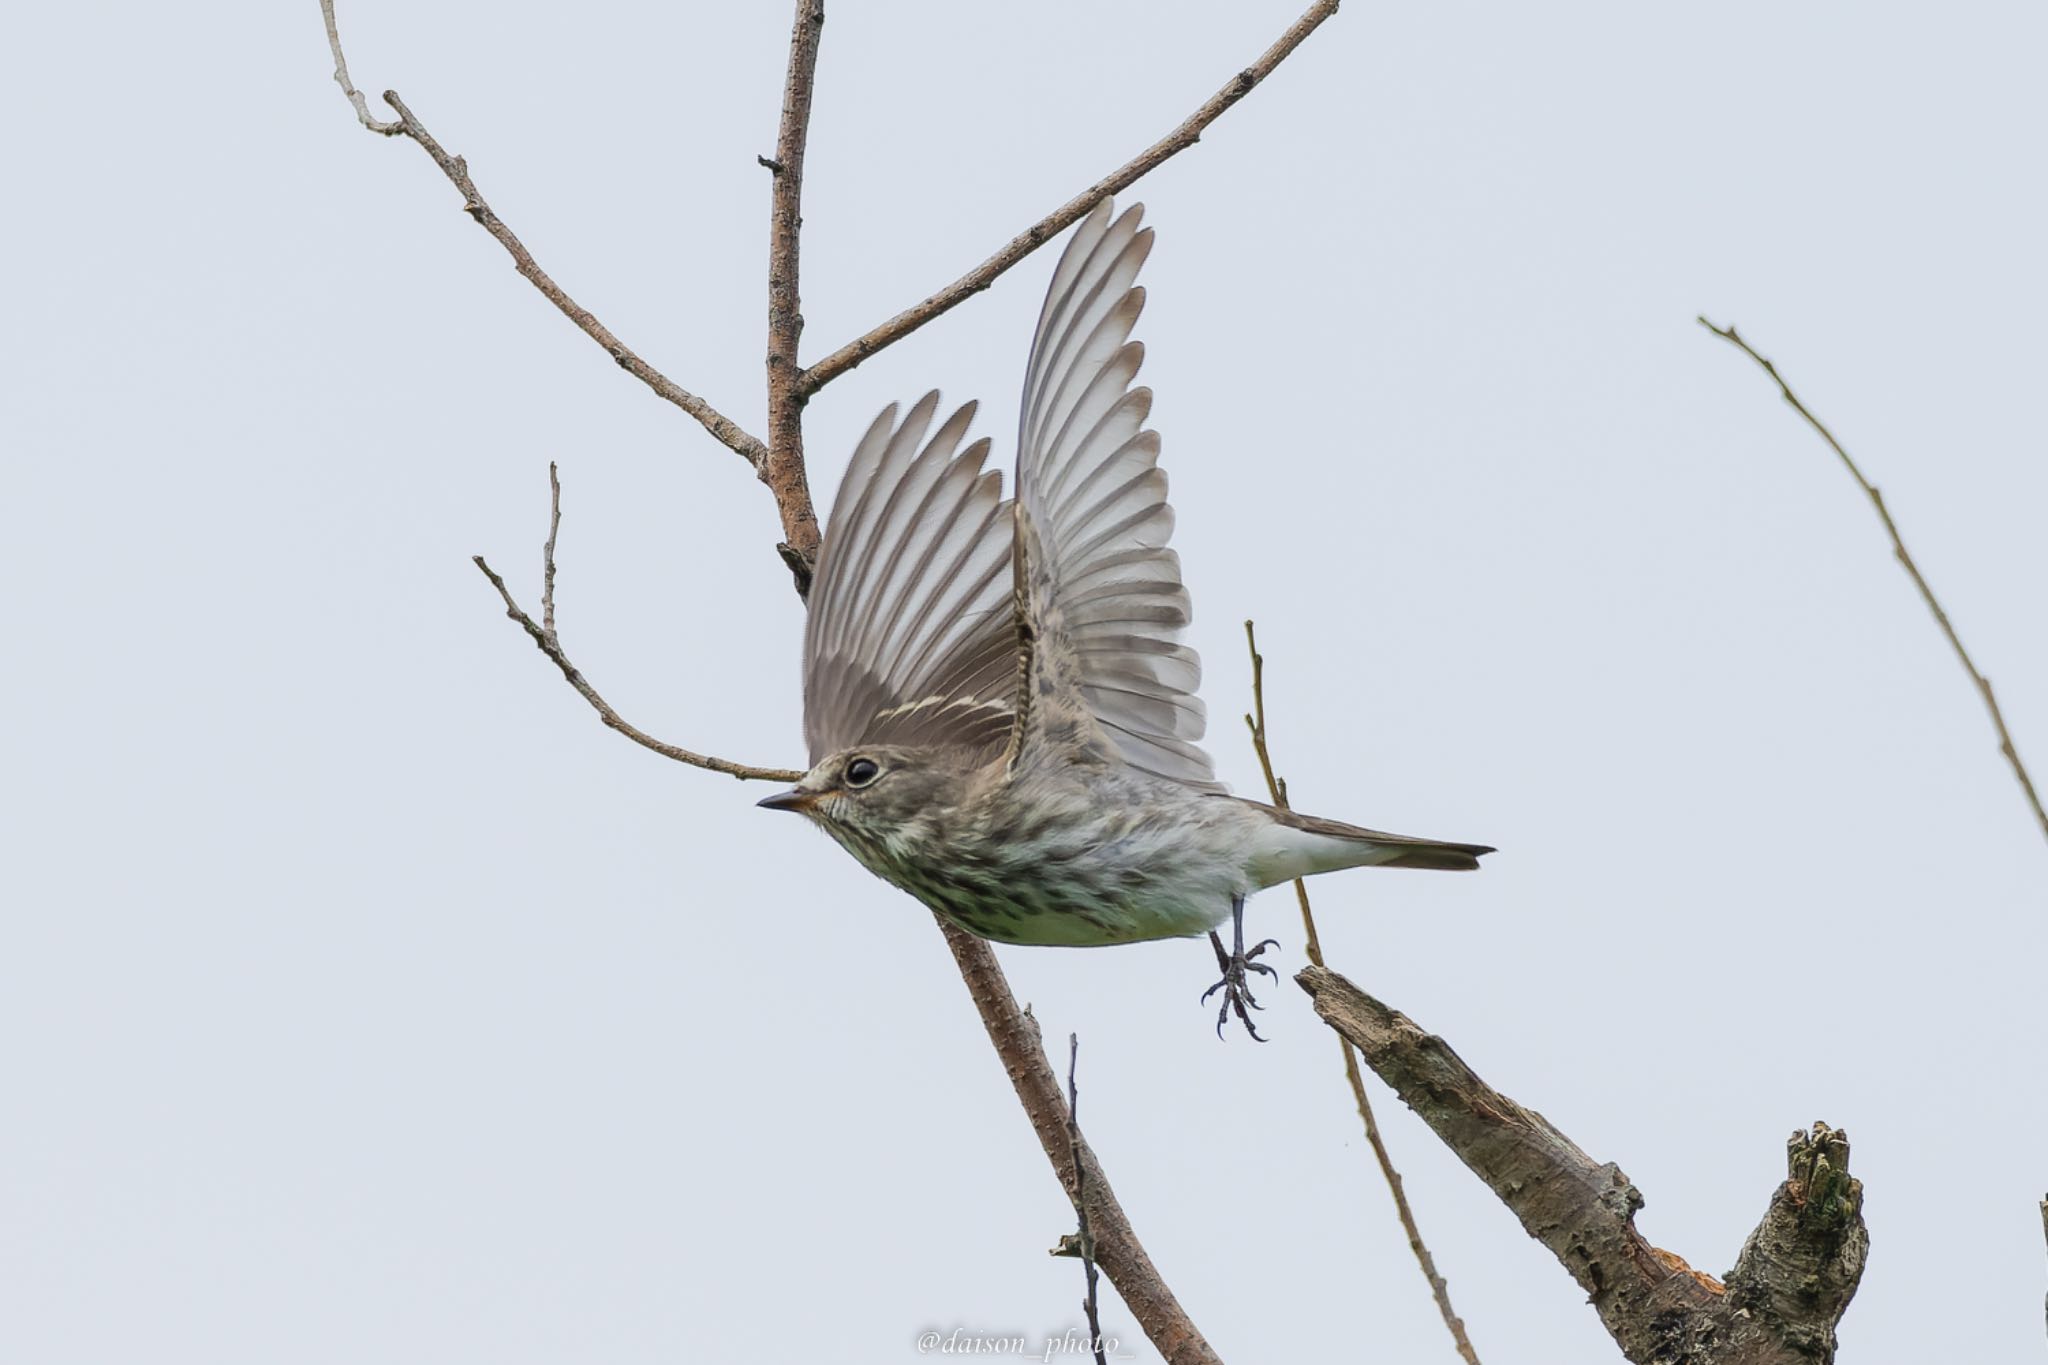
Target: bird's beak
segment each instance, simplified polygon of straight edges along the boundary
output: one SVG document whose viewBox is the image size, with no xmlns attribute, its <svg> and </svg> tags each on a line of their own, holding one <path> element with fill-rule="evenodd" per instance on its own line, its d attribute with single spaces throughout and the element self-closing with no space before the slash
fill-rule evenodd
<svg viewBox="0 0 2048 1365">
<path fill-rule="evenodd" d="M 816 797 L 797 788 L 791 788 L 760 800 L 757 805 L 763 808 L 774 810 L 803 812 L 807 810 L 815 803 Z"/>
</svg>

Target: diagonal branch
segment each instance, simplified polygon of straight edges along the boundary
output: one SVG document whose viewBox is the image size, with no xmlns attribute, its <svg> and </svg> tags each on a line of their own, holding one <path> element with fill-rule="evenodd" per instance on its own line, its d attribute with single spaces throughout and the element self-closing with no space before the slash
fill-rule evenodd
<svg viewBox="0 0 2048 1365">
<path fill-rule="evenodd" d="M 1084 1137 L 1069 1131 L 1066 1097 L 1045 1052 L 1036 1022 L 1016 1003 L 989 943 L 962 932 L 935 915 L 980 1018 L 1048 1158 L 1071 1199 L 1085 1207 L 1096 1259 L 1168 1365 L 1221 1365 L 1146 1254 Z M 806 398 L 794 360 L 802 326 L 798 266 L 803 159 L 823 14 L 822 0 L 797 0 L 776 158 L 765 164 L 774 178 L 771 219 L 769 394 L 771 450 L 762 475 L 777 505 L 786 539 L 778 548 L 791 569 L 798 594 L 807 597 L 821 536 L 806 476 L 801 423 Z"/>
<path fill-rule="evenodd" d="M 555 464 L 550 464 L 551 505 L 549 531 L 544 547 L 542 620 L 538 623 L 516 603 L 503 578 L 491 569 L 481 554 L 472 559 L 499 594 L 510 618 L 519 623 L 539 649 L 555 664 L 572 687 L 596 710 L 604 724 L 654 752 L 685 764 L 747 780 L 796 781 L 804 775 L 796 771 L 756 767 L 696 753 L 654 738 L 623 719 L 583 676 L 562 650 L 555 627 L 554 583 L 556 575 L 555 550 L 560 522 L 560 484 Z"/>
<path fill-rule="evenodd" d="M 782 519 L 784 540 L 779 549 L 792 570 L 799 594 L 807 597 L 819 530 L 808 489 L 803 450 L 802 413 L 807 398 L 798 361 L 801 331 L 800 254 L 802 181 L 816 66 L 825 18 L 823 0 L 797 0 L 775 159 L 761 159 L 772 175 L 767 358 L 768 447 L 758 471 L 773 495 Z"/>
<path fill-rule="evenodd" d="M 2013 770 L 2044 836 L 2048 836 L 2048 813 L 2017 751 L 1988 677 L 1978 670 L 1945 611 L 1908 551 L 1878 487 L 1872 484 L 1828 428 L 1808 410 L 1770 361 L 1751 347 L 1732 324 L 1724 329 L 1701 316 L 1696 319 L 1706 329 L 1742 350 L 1775 382 L 1784 400 L 1820 435 L 1869 498 L 1892 543 L 1896 558 L 1908 573 L 1924 601 L 1984 701 L 1998 737 L 2000 750 Z"/>
<path fill-rule="evenodd" d="M 764 458 L 761 442 L 739 427 L 702 398 L 674 383 L 628 347 L 588 310 L 574 301 L 538 264 L 520 240 L 484 200 L 467 171 L 465 159 L 446 152 L 394 91 L 385 91 L 384 100 L 399 113 L 403 130 L 424 150 L 464 197 L 464 210 L 507 250 L 517 269 L 552 304 L 612 356 L 618 365 L 697 420 L 712 436 L 759 468 Z"/>
<path fill-rule="evenodd" d="M 760 470 L 767 456 L 762 442 L 738 426 L 703 399 L 675 383 L 628 347 L 591 313 L 573 300 L 538 264 L 520 240 L 486 202 L 469 175 L 464 158 L 447 153 L 394 91 L 386 91 L 383 98 L 401 117 L 395 122 L 378 120 L 370 115 L 364 96 L 350 83 L 331 0 L 320 0 L 335 67 L 334 75 L 367 130 L 387 136 L 407 135 L 423 149 L 464 197 L 464 210 L 509 252 L 518 271 L 552 304 L 612 356 L 616 364 L 698 421 L 711 435 Z"/>
<path fill-rule="evenodd" d="M 1069 1199 L 1084 1208 L 1094 1257 L 1167 1365 L 1220 1365 L 1220 1360 L 1178 1302 L 1139 1241 L 1085 1136 L 1068 1127 L 1068 1101 L 1045 1053 L 1037 1023 L 1029 1011 L 1019 1008 L 989 945 L 934 915 L 1028 1118 Z"/>
<path fill-rule="evenodd" d="M 1202 131 L 1259 84 L 1339 7 L 1340 0 L 1317 0 L 1257 60 L 1241 71 L 1190 116 L 1155 143 L 1022 232 L 975 269 L 943 289 L 831 353 L 801 373 L 799 390 L 805 397 L 980 292 L 1068 226 L 1076 222 L 1104 197 L 1121 191 L 1170 158 L 1198 142 Z"/>
<path fill-rule="evenodd" d="M 1372 1068 L 1494 1192 L 1579 1284 L 1627 1359 L 1642 1365 L 1683 1360 L 1690 1365 L 1829 1365 L 1836 1349 L 1835 1327 L 1856 1290 L 1868 1253 L 1860 1182 L 1847 1173 L 1847 1135 L 1818 1122 L 1788 1143 L 1788 1173 L 1724 1282 L 1694 1270 L 1681 1258 L 1648 1242 L 1633 1224 L 1644 1197 L 1613 1163 L 1596 1163 L 1547 1120 L 1484 1083 L 1446 1043 L 1326 968 L 1310 966 L 1296 976 L 1326 1023 L 1357 1047 Z"/>
<path fill-rule="evenodd" d="M 478 193 L 461 158 L 448 155 L 393 92 L 384 98 L 401 116 L 398 129 L 417 141 L 464 196 L 465 209 L 510 252 L 523 275 L 626 368 L 752 463 L 775 499 L 786 541 L 779 547 L 800 595 L 807 594 L 821 536 L 805 472 L 801 419 L 809 394 L 832 375 L 807 375 L 796 365 L 802 322 L 798 272 L 802 168 L 823 14 L 823 0 L 798 0 L 775 158 L 760 159 L 772 174 L 768 443 L 761 442 L 655 371 L 556 286 Z M 1084 1207 L 1097 1262 L 1169 1365 L 1215 1365 L 1217 1359 L 1146 1255 L 1086 1140 L 1068 1128 L 1069 1109 L 1034 1022 L 1010 992 L 989 944 L 939 921 L 971 999 L 1054 1169 L 1071 1197 Z M 1159 145 L 1026 234 L 1028 244 L 985 265 L 986 280 L 961 282 L 959 298 L 976 291 L 1087 209 L 1099 196 L 1122 188 L 1197 138 L 1200 130 L 1253 87 L 1337 7 L 1336 0 L 1320 0 L 1269 52 Z M 609 726 L 648 748 L 681 762 L 745 778 L 795 780 L 795 771 L 757 768 L 699 754 L 656 740 L 624 721 L 581 675 L 561 648 L 553 617 L 553 547 L 560 516 L 557 482 L 544 564 L 542 620 L 535 622 L 480 555 L 475 562 L 501 596 L 509 614 Z M 843 369 L 951 307 L 955 299 L 927 301 L 928 314 L 838 365 Z"/>
<path fill-rule="evenodd" d="M 1469 1365 L 1481 1365 L 1461 1320 L 1451 1305 L 1446 1281 L 1437 1270 L 1406 1197 L 1403 1179 L 1392 1163 L 1373 1112 L 1352 1043 L 1340 1034 L 1339 1039 L 1345 1072 L 1368 1141 L 1392 1195 L 1399 1219 L 1458 1354 Z M 1291 810 L 1285 780 L 1276 775 L 1268 745 L 1263 688 L 1263 658 L 1256 643 L 1254 622 L 1246 620 L 1245 628 L 1252 665 L 1254 711 L 1244 718 L 1274 805 Z M 1293 881 L 1304 925 L 1307 955 L 1313 967 L 1326 967 L 1304 880 L 1298 878 Z"/>
</svg>

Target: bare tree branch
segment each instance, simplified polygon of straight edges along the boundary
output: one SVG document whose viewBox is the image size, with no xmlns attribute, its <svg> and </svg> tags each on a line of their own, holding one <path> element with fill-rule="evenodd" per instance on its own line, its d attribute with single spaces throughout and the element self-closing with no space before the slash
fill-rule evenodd
<svg viewBox="0 0 2048 1365">
<path fill-rule="evenodd" d="M 1143 1248 L 1085 1137 L 1067 1129 L 1068 1105 L 1059 1080 L 1045 1054 L 1038 1025 L 1028 1011 L 1019 1008 L 988 942 L 965 933 L 935 915 L 986 1029 L 1029 1120 L 1070 1200 L 1085 1204 L 1096 1260 L 1167 1365 L 1221 1365 L 1217 1356 L 1184 1311 Z"/>
<path fill-rule="evenodd" d="M 1752 348 L 1732 324 L 1723 329 L 1701 316 L 1696 320 L 1709 331 L 1731 343 L 1751 358 L 1775 382 L 1784 400 L 1816 431 L 1837 456 L 1871 502 L 1892 543 L 1896 558 L 1908 573 L 1927 606 L 1981 696 L 1996 730 L 2000 751 L 2008 761 L 2043 832 L 2048 838 L 2048 813 L 2016 749 L 1989 679 L 1977 668 L 1943 608 L 1908 551 L 1878 487 L 1871 483 L 1829 429 L 1805 407 L 1771 361 Z"/>
<path fill-rule="evenodd" d="M 1083 1185 L 1098 1262 L 1168 1365 L 1218 1365 L 1217 1359 L 1146 1254 L 1085 1140 L 1079 1140 L 1077 1164 L 1066 1128 L 1066 1102 L 1034 1021 L 1017 1006 L 989 943 L 966 934 L 935 916 L 983 1023 L 1049 1160 L 1073 1199 L 1080 1198 Z M 798 593 L 807 596 L 821 536 L 805 470 L 800 421 L 807 394 L 798 387 L 795 356 L 802 325 L 798 268 L 803 160 L 819 40 L 824 19 L 822 0 L 797 0 L 776 156 L 768 167 L 774 179 L 771 231 L 769 376 L 771 451 L 763 478 L 776 502 L 786 539 L 778 549 L 791 569 Z"/>
<path fill-rule="evenodd" d="M 1455 1347 L 1467 1365 L 1481 1365 L 1463 1324 L 1449 1300 L 1447 1282 L 1438 1272 L 1408 1202 L 1402 1177 L 1393 1165 L 1374 1115 L 1352 1043 L 1339 1033 L 1339 1042 L 1346 1076 L 1369 1143 L 1394 1200 L 1397 1215 Z M 1276 775 L 1269 751 L 1263 690 L 1263 657 L 1257 648 L 1254 621 L 1246 620 L 1245 629 L 1252 666 L 1254 711 L 1244 718 L 1274 805 L 1291 810 L 1285 781 Z M 1293 880 L 1304 925 L 1307 955 L 1312 965 L 1321 969 L 1325 964 L 1304 879 Z"/>
<path fill-rule="evenodd" d="M 573 688 L 595 709 L 604 724 L 647 748 L 679 762 L 742 779 L 794 782 L 804 774 L 793 770 L 756 767 L 697 753 L 654 738 L 623 719 L 603 698 L 571 662 L 560 645 L 555 626 L 554 586 L 556 575 L 555 553 L 560 521 L 560 483 L 555 464 L 550 465 L 551 506 L 549 530 L 544 549 L 542 621 L 538 623 L 517 604 L 502 577 L 490 568 L 482 555 L 473 556 L 473 561 L 501 596 L 509 617 L 520 624 L 537 646 L 558 668 Z"/>
<path fill-rule="evenodd" d="M 336 66 L 334 75 L 367 130 L 387 136 L 406 134 L 423 149 L 464 197 L 464 210 L 510 253 L 518 272 L 534 285 L 552 304 L 613 357 L 615 363 L 695 419 L 714 437 L 762 471 L 767 450 L 759 439 L 749 434 L 703 399 L 676 384 L 628 347 L 588 310 L 575 302 L 538 264 L 524 245 L 484 200 L 467 171 L 465 159 L 446 153 L 394 91 L 386 91 L 383 98 L 401 117 L 394 123 L 372 118 L 364 96 L 350 83 L 335 17 L 333 0 L 321 0 L 323 17 Z"/>
<path fill-rule="evenodd" d="M 1693 1269 L 1679 1256 L 1650 1244 L 1633 1225 L 1644 1198 L 1614 1163 L 1596 1163 L 1540 1115 L 1486 1085 L 1445 1043 L 1328 969 L 1311 965 L 1296 976 L 1318 1012 L 1488 1186 L 1579 1283 L 1627 1359 L 1640 1365 L 1678 1361 L 1693 1365 L 1829 1365 L 1836 1349 L 1835 1327 L 1855 1292 L 1869 1251 L 1858 1181 L 1847 1173 L 1847 1135 L 1818 1122 L 1788 1142 L 1788 1174 L 1724 1282 Z"/>
<path fill-rule="evenodd" d="M 656 394 L 695 418 L 712 436 L 760 469 L 766 456 L 762 444 L 703 399 L 668 378 L 634 352 L 590 312 L 572 299 L 538 264 L 520 240 L 484 200 L 467 171 L 465 159 L 447 153 L 394 91 L 385 91 L 384 100 L 399 114 L 403 130 L 425 151 L 464 197 L 464 210 L 506 249 L 519 273 L 590 338 L 597 342 L 623 369 L 650 387 Z"/>
<path fill-rule="evenodd" d="M 802 323 L 799 262 L 803 160 L 824 11 L 822 0 L 797 0 L 776 156 L 759 160 L 773 174 L 768 361 L 769 441 L 757 439 L 652 368 L 554 283 L 479 194 L 462 159 L 445 152 L 395 92 L 384 97 L 401 118 L 395 129 L 413 138 L 464 196 L 465 209 L 511 254 L 521 273 L 626 369 L 686 412 L 753 465 L 775 499 L 785 538 L 779 547 L 800 595 L 807 594 L 820 537 L 805 470 L 801 418 L 809 394 L 836 373 L 976 292 L 1107 194 L 1117 191 L 1198 138 L 1200 130 L 1253 87 L 1337 7 L 1336 0 L 1319 2 L 1265 55 L 1162 142 L 1036 227 L 956 287 L 959 297 L 929 301 L 883 340 L 864 339 L 833 371 L 806 374 L 797 364 Z M 1169 1365 L 1216 1365 L 1217 1358 L 1152 1265 L 1085 1140 L 1067 1130 L 1068 1107 L 1033 1020 L 1016 1005 L 989 944 L 939 921 L 974 1004 L 1049 1159 L 1071 1197 L 1084 1207 L 1097 1261 Z M 608 726 L 667 758 L 740 777 L 792 781 L 801 774 L 734 763 L 657 741 L 623 720 L 576 669 L 560 646 L 553 618 L 553 550 L 559 518 L 559 484 L 543 561 L 543 619 L 534 622 L 481 555 L 475 561 L 522 628 Z M 332 36 L 331 0 L 323 0 Z"/>
<path fill-rule="evenodd" d="M 395 136 L 405 131 L 402 123 L 377 119 L 370 113 L 365 96 L 355 88 L 349 75 L 339 35 L 333 0 L 320 0 L 326 32 L 335 64 L 333 78 L 341 88 L 365 128 L 374 133 L 385 136 Z"/>
<path fill-rule="evenodd" d="M 768 450 L 758 470 L 774 497 L 783 523 L 784 542 L 778 550 L 792 569 L 799 594 L 807 598 L 819 529 L 808 489 L 803 450 L 802 411 L 807 397 L 798 363 L 802 326 L 800 279 L 801 201 L 805 151 L 817 60 L 825 17 L 823 0 L 797 0 L 775 158 L 765 162 L 772 175 L 767 362 Z"/>
<path fill-rule="evenodd" d="M 1173 156 L 1198 142 L 1202 131 L 1259 84 L 1318 27 L 1339 9 L 1339 0 L 1317 0 L 1267 50 L 1168 134 L 1025 230 L 968 274 L 824 357 L 802 373 L 798 390 L 804 397 L 978 293 L 1086 213 L 1105 196 L 1120 192 Z"/>
</svg>

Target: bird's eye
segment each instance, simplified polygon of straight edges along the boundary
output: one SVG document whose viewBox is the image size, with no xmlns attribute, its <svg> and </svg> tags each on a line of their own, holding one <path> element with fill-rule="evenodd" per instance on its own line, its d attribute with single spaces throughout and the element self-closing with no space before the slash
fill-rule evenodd
<svg viewBox="0 0 2048 1365">
<path fill-rule="evenodd" d="M 880 774 L 879 766 L 872 758 L 858 757 L 848 763 L 844 776 L 845 784 L 850 788 L 861 788 L 873 783 Z"/>
</svg>

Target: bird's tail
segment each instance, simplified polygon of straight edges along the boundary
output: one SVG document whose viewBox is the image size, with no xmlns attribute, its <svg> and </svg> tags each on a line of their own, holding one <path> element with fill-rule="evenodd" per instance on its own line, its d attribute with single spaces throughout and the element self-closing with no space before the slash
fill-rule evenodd
<svg viewBox="0 0 2048 1365">
<path fill-rule="evenodd" d="M 1251 872 L 1262 887 L 1304 876 L 1352 867 L 1375 866 L 1445 870 L 1477 870 L 1480 856 L 1496 850 L 1488 846 L 1433 840 L 1371 830 L 1246 800 L 1244 804 L 1264 814 L 1270 823 L 1251 861 Z"/>
</svg>

